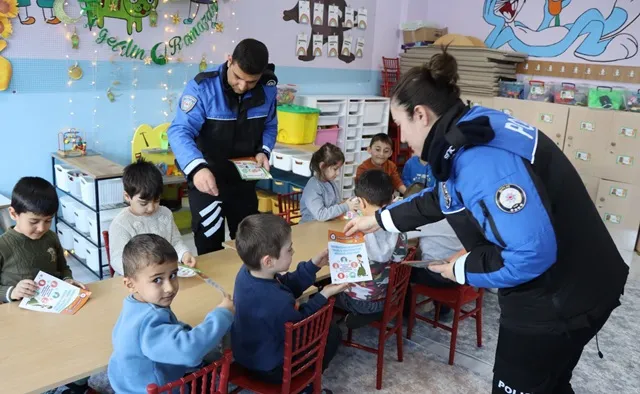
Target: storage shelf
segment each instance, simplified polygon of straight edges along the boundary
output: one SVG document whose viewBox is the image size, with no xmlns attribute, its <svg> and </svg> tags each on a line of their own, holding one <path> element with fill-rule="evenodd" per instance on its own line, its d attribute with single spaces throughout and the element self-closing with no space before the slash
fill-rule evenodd
<svg viewBox="0 0 640 394">
<path fill-rule="evenodd" d="M 103 265 L 101 261 L 100 265 L 101 263 L 101 271 L 103 272 L 98 273 L 96 272 L 86 264 L 86 259 L 83 259 L 78 256 L 70 250 L 66 249 L 65 250 L 68 255 L 73 257 L 76 261 L 101 280 L 105 278 L 105 276 L 109 276 L 109 274 L 105 275 L 105 268 L 109 273 L 109 265 Z"/>
<path fill-rule="evenodd" d="M 62 189 L 56 185 L 56 189 L 75 200 L 77 202 L 81 204 L 90 210 L 95 213 L 98 211 L 105 211 L 115 209 L 123 208 L 127 206 L 124 202 L 119 204 L 114 204 L 102 205 L 97 211 L 95 207 L 93 207 L 87 204 L 81 199 L 66 191 Z"/>
<path fill-rule="evenodd" d="M 103 246 L 100 237 L 98 243 L 94 242 L 91 238 L 90 234 L 88 233 L 84 233 L 77 229 L 77 227 L 61 217 L 58 217 L 57 220 L 62 223 L 64 224 L 74 231 L 74 232 L 82 237 L 90 243 L 97 248 L 101 248 Z"/>
</svg>

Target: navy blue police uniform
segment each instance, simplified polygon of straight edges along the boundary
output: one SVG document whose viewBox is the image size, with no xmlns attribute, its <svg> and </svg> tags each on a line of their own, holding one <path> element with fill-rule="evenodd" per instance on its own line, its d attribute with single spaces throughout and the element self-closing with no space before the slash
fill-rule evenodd
<svg viewBox="0 0 640 394">
<path fill-rule="evenodd" d="M 180 100 L 180 105 L 175 118 L 168 130 L 169 143 L 176 157 L 177 163 L 189 181 L 189 199 L 195 243 L 199 254 L 220 250 L 225 239 L 225 216 L 228 222 L 230 237 L 234 238 L 239 222 L 247 216 L 258 212 L 258 205 L 255 189 L 256 182 L 242 180 L 229 158 L 252 157 L 262 152 L 269 158 L 276 141 L 277 129 L 276 104 L 276 79 L 273 65 L 269 65 L 258 84 L 251 90 L 241 95 L 236 94 L 227 81 L 227 64 L 225 63 L 213 70 L 200 73 L 188 83 Z M 214 174 L 220 195 L 214 196 L 199 191 L 193 184 L 193 176 L 202 168 L 208 168 Z"/>
<path fill-rule="evenodd" d="M 496 110 L 480 107 L 469 108 L 460 101 L 438 119 L 427 137 L 421 157 L 431 164 L 437 185 L 383 209 L 376 214 L 377 223 L 387 231 L 410 231 L 426 223 L 446 218 L 468 252 L 455 261 L 453 268 L 456 282 L 483 288 L 498 288 L 501 311 L 500 328 L 494 371 L 494 393 L 532 393 L 573 392 L 570 384 L 571 374 L 581 355 L 583 348 L 600 329 L 619 302 L 628 274 L 628 270 L 577 172 L 562 151 L 546 136 L 534 127 Z"/>
</svg>

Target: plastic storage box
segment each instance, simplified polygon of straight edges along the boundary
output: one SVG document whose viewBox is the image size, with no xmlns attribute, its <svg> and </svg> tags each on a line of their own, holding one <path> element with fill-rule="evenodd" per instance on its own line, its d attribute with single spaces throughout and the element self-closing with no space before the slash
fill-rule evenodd
<svg viewBox="0 0 640 394">
<path fill-rule="evenodd" d="M 73 238 L 74 232 L 70 227 L 63 223 L 58 223 L 56 226 L 56 232 L 60 241 L 62 248 L 68 250 L 73 250 Z"/>
<path fill-rule="evenodd" d="M 503 97 L 515 99 L 524 99 L 524 92 L 525 88 L 523 82 L 515 81 L 499 81 L 499 97 Z"/>
<path fill-rule="evenodd" d="M 274 179 L 272 183 L 272 189 L 273 193 L 280 194 L 284 194 L 289 193 L 290 188 L 289 183 L 289 181 L 283 180 L 278 180 Z"/>
<path fill-rule="evenodd" d="M 317 131 L 317 135 L 315 141 L 315 146 L 321 146 L 326 143 L 330 143 L 336 145 L 341 128 L 335 126 L 324 128 L 319 128 Z"/>
<path fill-rule="evenodd" d="M 105 247 L 98 249 L 96 246 L 89 244 L 86 245 L 84 254 L 85 264 L 92 270 L 97 273 L 99 273 L 101 269 L 100 265 L 101 257 L 102 257 L 102 261 L 106 263 L 107 262 L 106 251 Z M 102 256 L 100 256 L 98 251 L 100 250 Z"/>
<path fill-rule="evenodd" d="M 272 153 L 274 167 L 284 171 L 292 171 L 292 160 L 294 156 L 303 153 L 297 150 L 289 149 L 284 149 L 274 149 Z"/>
<path fill-rule="evenodd" d="M 116 179 L 100 180 L 98 184 L 99 186 L 99 196 L 100 208 L 110 205 L 122 204 L 124 201 L 124 190 L 121 177 Z M 95 180 L 90 177 L 83 177 L 80 179 L 81 189 L 82 201 L 90 207 L 95 207 L 96 203 L 95 198 Z"/>
<path fill-rule="evenodd" d="M 54 165 L 56 184 L 58 188 L 66 192 L 70 191 L 69 177 L 69 173 L 76 170 L 72 167 L 67 165 L 59 164 Z"/>
<path fill-rule="evenodd" d="M 293 156 L 292 161 L 292 173 L 307 177 L 311 176 L 310 162 L 313 154 L 303 154 L 299 155 Z"/>
<path fill-rule="evenodd" d="M 314 142 L 316 136 L 320 111 L 319 109 L 294 105 L 282 105 L 277 107 L 278 128 L 277 141 L 281 143 L 292 144 L 310 144 Z"/>
<path fill-rule="evenodd" d="M 90 216 L 94 215 L 94 212 L 88 209 L 78 205 L 73 213 L 75 217 L 75 226 L 78 231 L 85 234 L 89 234 L 89 220 Z"/>
<path fill-rule="evenodd" d="M 270 191 L 272 188 L 272 181 L 271 179 L 267 179 L 265 180 L 259 180 L 256 185 L 257 188 L 263 190 Z"/>
<path fill-rule="evenodd" d="M 73 234 L 73 250 L 76 256 L 82 259 L 86 259 L 86 250 L 89 244 L 82 236 L 75 232 Z"/>
<path fill-rule="evenodd" d="M 74 226 L 76 219 L 75 210 L 82 205 L 77 202 L 70 196 L 64 196 L 59 199 L 60 203 L 60 207 L 62 215 L 62 218 L 70 224 Z"/>
<path fill-rule="evenodd" d="M 93 212 L 88 218 L 90 238 L 96 243 L 100 243 L 103 242 L 102 233 L 104 231 L 108 231 L 111 223 L 118 214 L 126 208 L 119 209 L 100 211 L 100 233 L 98 233 L 97 222 L 97 216 Z"/>
</svg>

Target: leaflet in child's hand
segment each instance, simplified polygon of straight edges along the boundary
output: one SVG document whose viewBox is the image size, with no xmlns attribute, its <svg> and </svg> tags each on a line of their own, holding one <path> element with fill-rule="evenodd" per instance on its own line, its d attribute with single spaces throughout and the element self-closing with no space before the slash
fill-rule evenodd
<svg viewBox="0 0 640 394">
<path fill-rule="evenodd" d="M 372 280 L 372 276 L 363 233 L 357 233 L 351 236 L 347 236 L 343 233 L 329 230 L 329 240 L 328 244 L 329 258 L 329 264 L 331 276 L 332 284 L 353 283 Z"/>
<path fill-rule="evenodd" d="M 74 314 L 83 307 L 90 297 L 91 292 L 72 285 L 60 279 L 40 271 L 34 280 L 38 287 L 35 296 L 31 298 L 23 298 L 19 305 L 20 308 L 42 312 L 61 314 Z"/>
<path fill-rule="evenodd" d="M 256 158 L 247 157 L 243 158 L 230 159 L 233 163 L 238 171 L 242 179 L 250 181 L 255 180 L 264 180 L 272 178 L 271 174 L 264 168 L 258 165 L 255 159 Z"/>
</svg>

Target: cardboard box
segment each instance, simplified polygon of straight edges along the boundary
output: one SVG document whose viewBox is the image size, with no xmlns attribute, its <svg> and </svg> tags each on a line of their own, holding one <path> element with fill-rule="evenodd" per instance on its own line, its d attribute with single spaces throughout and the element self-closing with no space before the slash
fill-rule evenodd
<svg viewBox="0 0 640 394">
<path fill-rule="evenodd" d="M 439 29 L 435 28 L 428 28 L 424 27 L 416 30 L 407 30 L 403 31 L 403 38 L 404 44 L 407 44 L 419 42 L 433 42 L 444 35 L 448 34 L 448 28 Z"/>
</svg>

